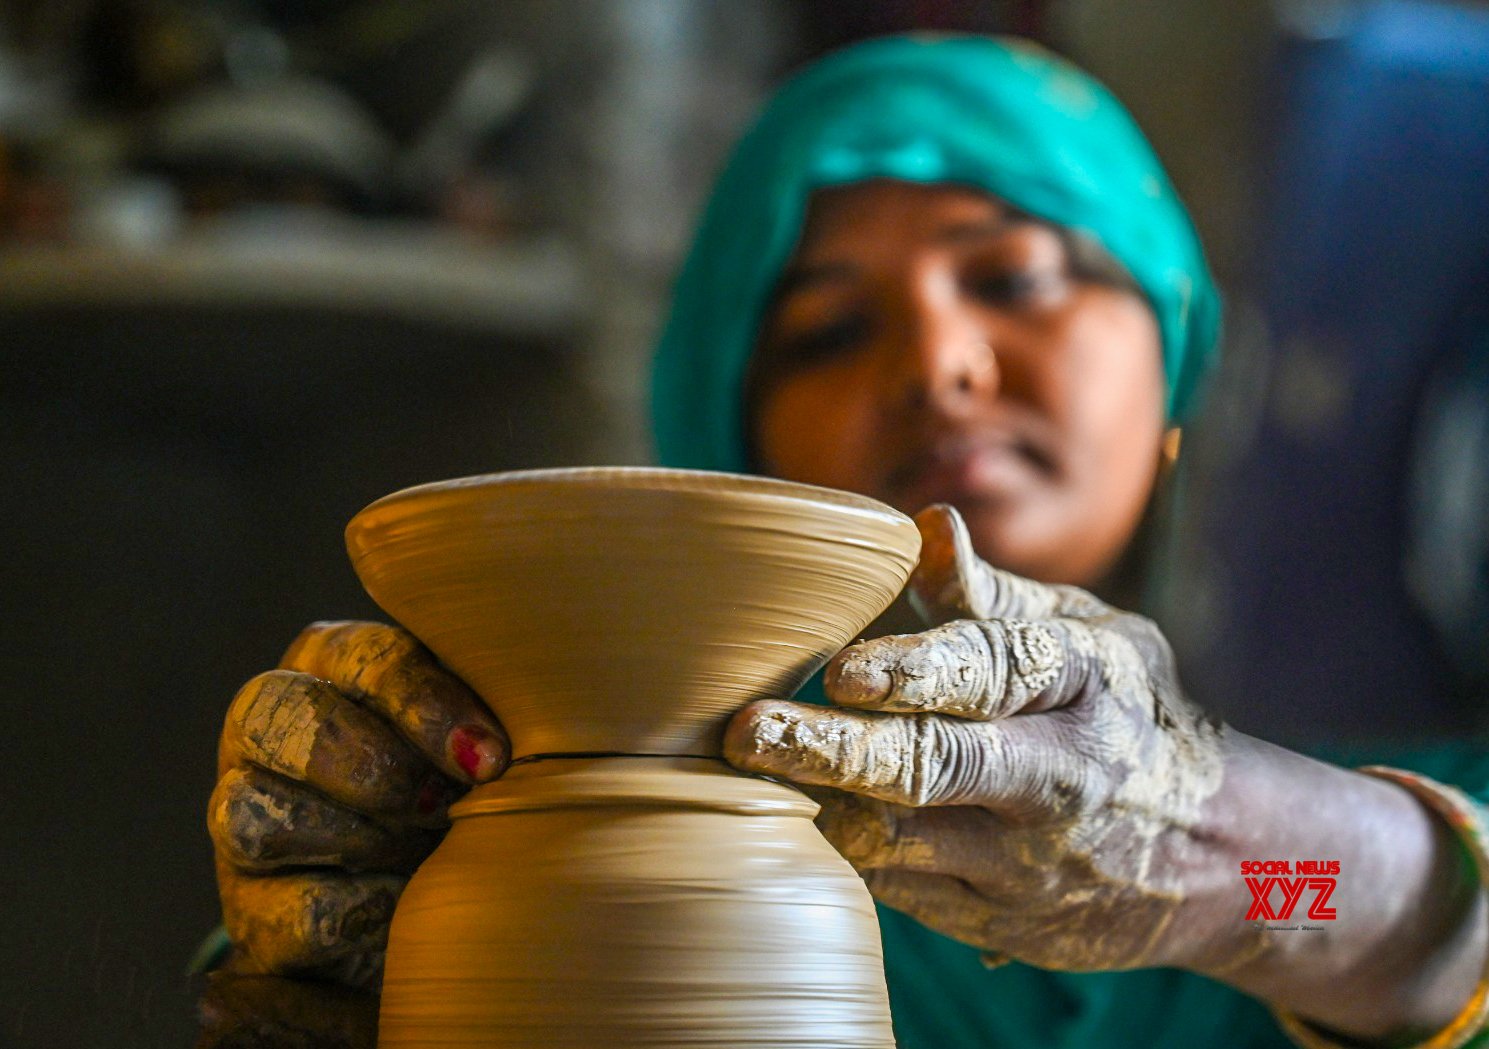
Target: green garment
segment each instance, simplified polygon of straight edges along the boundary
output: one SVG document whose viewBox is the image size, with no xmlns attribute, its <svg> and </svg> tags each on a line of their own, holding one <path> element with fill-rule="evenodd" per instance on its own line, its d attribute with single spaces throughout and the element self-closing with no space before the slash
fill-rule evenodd
<svg viewBox="0 0 1489 1049">
<path fill-rule="evenodd" d="M 895 1035 L 899 1049 L 1284 1049 L 1293 1045 L 1261 1004 L 1218 983 L 1176 970 L 1158 969 L 1118 973 L 1080 974 L 1055 973 L 1016 963 L 990 970 L 983 965 L 980 951 L 934 932 L 904 914 L 877 905 Z M 794 698 L 824 704 L 819 674 Z M 1432 774 L 1430 768 L 1402 765 Z"/>
<path fill-rule="evenodd" d="M 1054 974 L 1015 963 L 989 972 L 981 967 L 977 951 L 928 931 L 904 915 L 879 908 L 894 1022 L 899 1049 L 961 1049 L 974 1046 L 1016 1049 L 1284 1049 L 1293 1045 L 1261 1004 L 1217 983 L 1171 969 L 1102 974 Z M 1351 767 L 1374 762 L 1409 769 L 1460 787 L 1482 801 L 1489 798 L 1489 763 L 1481 747 L 1451 745 L 1427 751 L 1362 750 L 1315 755 Z M 1470 1049 L 1489 1047 L 1489 1033 L 1470 1041 Z"/>
<path fill-rule="evenodd" d="M 989 970 L 982 964 L 980 951 L 934 932 L 905 915 L 880 905 L 878 910 L 895 1035 L 899 1049 L 1296 1049 L 1263 1004 L 1208 978 L 1170 969 L 1109 973 L 1055 973 L 1016 963 Z M 1415 771 L 1462 789 L 1480 801 L 1489 801 L 1489 764 L 1482 747 L 1460 742 L 1430 749 L 1356 748 L 1312 751 L 1312 756 L 1347 767 L 1380 764 Z M 819 674 L 795 698 L 824 704 Z M 1489 1049 L 1489 1032 L 1470 1041 L 1465 1049 Z M 1304 859 L 1320 857 L 1259 857 Z"/>
<path fill-rule="evenodd" d="M 1214 358 L 1220 304 L 1193 228 L 1156 158 L 1129 116 L 1105 89 L 1064 62 L 1026 44 L 966 37 L 880 39 L 839 52 L 808 69 L 782 88 L 737 149 L 717 185 L 675 290 L 673 307 L 657 353 L 653 381 L 653 416 L 659 459 L 672 467 L 747 471 L 741 389 L 760 318 L 799 234 L 808 196 L 816 188 L 884 177 L 927 183 L 948 182 L 979 187 L 1035 216 L 1091 234 L 1126 267 L 1145 291 L 1160 323 L 1171 420 L 1184 419 Z M 987 971 L 976 951 L 934 933 L 901 915 L 881 909 L 887 976 L 901 1049 L 960 1049 L 977 1046 L 1062 1049 L 1256 1049 L 1291 1045 L 1261 1005 L 1214 982 L 1170 969 L 1111 974 L 1055 974 L 1016 964 Z M 1489 797 L 1489 764 L 1480 753 L 1445 751 L 1416 755 L 1358 754 L 1352 759 L 1402 765 Z"/>
<path fill-rule="evenodd" d="M 878 39 L 834 54 L 786 83 L 736 149 L 715 189 L 676 287 L 653 374 L 654 426 L 660 461 L 678 467 L 735 471 L 747 470 L 740 391 L 762 313 L 797 240 L 809 195 L 816 188 L 882 177 L 924 183 L 956 183 L 986 190 L 1024 212 L 1091 235 L 1128 269 L 1153 305 L 1162 337 L 1170 419 L 1182 422 L 1214 357 L 1220 302 L 1194 230 L 1161 165 L 1126 111 L 1104 87 L 1061 60 L 1028 44 L 977 37 Z"/>
</svg>

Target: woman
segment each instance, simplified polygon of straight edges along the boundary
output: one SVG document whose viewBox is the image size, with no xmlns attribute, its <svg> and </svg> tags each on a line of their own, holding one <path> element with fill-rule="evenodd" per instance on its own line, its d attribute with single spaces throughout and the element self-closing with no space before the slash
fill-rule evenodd
<svg viewBox="0 0 1489 1049">
<path fill-rule="evenodd" d="M 1060 61 L 1023 46 L 971 38 L 873 41 L 820 62 L 779 93 L 724 172 L 682 276 L 658 357 L 654 409 L 661 457 L 668 465 L 758 471 L 865 492 L 914 513 L 931 502 L 955 505 L 919 515 L 927 549 L 913 591 L 938 629 L 854 646 L 826 674 L 829 707 L 774 701 L 743 711 L 729 731 L 729 758 L 742 767 L 833 788 L 821 825 L 883 901 L 887 971 L 901 1045 L 1283 1045 L 1282 1028 L 1254 998 L 1350 1037 L 1394 1043 L 1454 1031 L 1427 1044 L 1458 1045 L 1481 1022 L 1487 903 L 1441 812 L 1462 800 L 1442 787 L 1387 772 L 1364 776 L 1285 752 L 1207 721 L 1181 694 L 1166 646 L 1151 625 L 1078 592 L 997 573 L 977 557 L 1046 583 L 1074 583 L 1121 599 L 1162 462 L 1167 427 L 1185 417 L 1213 351 L 1218 303 L 1190 224 L 1141 135 L 1107 92 Z M 279 670 L 249 683 L 230 712 L 213 820 L 228 925 L 249 969 L 364 975 L 401 882 L 396 874 L 245 874 L 333 856 L 347 869 L 395 870 L 426 844 L 376 831 L 353 810 L 430 824 L 446 799 L 429 765 L 464 784 L 493 778 L 504 760 L 499 727 L 413 644 L 384 628 L 341 623 L 308 629 Z M 1336 922 L 1319 934 L 1273 931 L 1243 917 L 1251 901 L 1242 860 L 1339 860 Z M 396 759 L 372 788 L 326 737 Z M 322 834 L 317 840 L 253 814 L 290 809 Z M 341 702 L 334 687 L 356 692 L 411 741 Z M 335 806 L 259 771 L 263 764 L 342 802 Z M 1318 1028 L 1282 1019 L 1295 1039 L 1323 1044 Z M 291 769 L 272 764 L 286 748 L 312 757 Z M 217 997 L 218 1020 L 251 1013 Z M 1427 756 L 1432 771 L 1451 776 L 1451 755 Z M 331 928 L 324 941 L 285 928 Z M 363 938 L 342 935 L 354 913 Z M 305 747 L 274 746 L 297 732 Z M 1299 826 L 1303 798 L 1316 821 Z"/>
</svg>

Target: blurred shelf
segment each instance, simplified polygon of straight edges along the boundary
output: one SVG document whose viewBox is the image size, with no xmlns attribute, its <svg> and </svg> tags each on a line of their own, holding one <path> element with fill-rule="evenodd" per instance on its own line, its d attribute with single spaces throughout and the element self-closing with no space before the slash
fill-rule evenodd
<svg viewBox="0 0 1489 1049">
<path fill-rule="evenodd" d="M 220 227 L 188 235 L 156 248 L 81 245 L 0 247 L 0 311 L 162 306 L 297 309 L 376 315 L 522 339 L 554 339 L 571 335 L 584 316 L 581 267 L 575 253 L 556 237 L 517 242 L 484 243 L 451 231 L 420 225 L 340 221 L 303 226 Z"/>
</svg>

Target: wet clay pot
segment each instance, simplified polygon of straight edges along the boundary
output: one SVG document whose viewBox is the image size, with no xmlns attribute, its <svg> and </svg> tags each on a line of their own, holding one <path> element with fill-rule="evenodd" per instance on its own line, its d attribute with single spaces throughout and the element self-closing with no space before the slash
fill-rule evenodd
<svg viewBox="0 0 1489 1049">
<path fill-rule="evenodd" d="M 893 1047 L 877 925 L 865 886 L 812 826 L 817 804 L 790 786 L 737 772 L 720 759 L 722 734 L 731 714 L 752 699 L 787 696 L 889 604 L 913 568 L 920 540 L 911 520 L 867 498 L 783 482 L 697 472 L 612 468 L 491 475 L 407 489 L 374 503 L 352 521 L 346 534 L 354 566 L 371 596 L 476 690 L 507 727 L 515 764 L 501 780 L 476 789 L 453 808 L 451 833 L 410 882 L 396 911 L 389 944 L 380 1023 L 381 1047 L 810 1047 Z"/>
</svg>

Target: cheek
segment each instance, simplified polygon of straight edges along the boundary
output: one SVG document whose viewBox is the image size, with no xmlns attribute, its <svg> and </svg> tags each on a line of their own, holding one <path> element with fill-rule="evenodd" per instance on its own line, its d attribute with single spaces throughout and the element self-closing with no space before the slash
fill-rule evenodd
<svg viewBox="0 0 1489 1049">
<path fill-rule="evenodd" d="M 1023 574 L 1050 581 L 1095 586 L 1133 539 L 1154 489 L 1164 427 L 1164 383 L 1156 324 L 1145 304 L 1097 288 L 1086 303 L 1040 335 L 1040 353 L 1027 356 L 1026 389 L 1059 437 L 1058 469 L 1041 494 L 982 524 L 985 556 Z"/>
<path fill-rule="evenodd" d="M 853 368 L 819 368 L 781 380 L 760 401 L 752 427 L 758 466 L 766 473 L 784 479 L 873 495 L 877 484 L 873 465 L 879 458 L 874 451 L 874 405 L 870 383 Z"/>
<path fill-rule="evenodd" d="M 1063 413 L 1070 442 L 1072 480 L 1081 486 L 1089 508 L 1135 521 L 1150 496 L 1164 430 L 1165 386 L 1157 325 L 1146 305 L 1108 292 L 1098 293 L 1115 301 L 1100 302 L 1084 312 L 1068 333 L 1071 350 L 1063 379 Z"/>
</svg>

